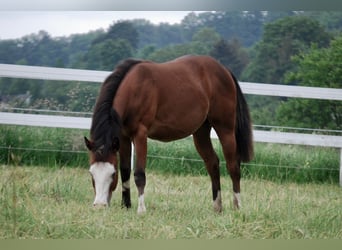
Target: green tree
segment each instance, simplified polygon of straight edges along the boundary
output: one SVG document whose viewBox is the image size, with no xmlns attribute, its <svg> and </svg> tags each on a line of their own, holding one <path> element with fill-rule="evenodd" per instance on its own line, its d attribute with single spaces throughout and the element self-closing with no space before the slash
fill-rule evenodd
<svg viewBox="0 0 342 250">
<path fill-rule="evenodd" d="M 97 43 L 91 47 L 85 56 L 85 60 L 87 61 L 87 68 L 91 69 L 102 70 L 113 70 L 116 64 L 120 61 L 129 57 L 132 57 L 133 53 L 133 49 L 128 42 L 124 39 L 117 39 L 113 40 L 107 39 L 102 42 Z"/>
<path fill-rule="evenodd" d="M 286 72 L 295 70 L 296 66 L 291 60 L 292 56 L 297 55 L 306 51 L 310 48 L 311 44 L 315 43 L 320 48 L 328 46 L 331 35 L 325 31 L 323 27 L 316 21 L 304 16 L 292 16 L 276 20 L 275 22 L 265 24 L 264 31 L 261 41 L 257 43 L 252 52 L 250 58 L 250 63 L 246 68 L 241 76 L 241 80 L 245 81 L 266 83 L 275 84 L 285 84 L 284 76 Z M 283 98 L 262 96 L 251 96 L 246 98 L 251 108 L 251 114 L 255 124 L 275 125 L 279 125 L 277 120 L 275 119 L 277 107 L 279 106 Z M 286 84 L 295 84 L 295 81 L 287 81 Z"/>
<path fill-rule="evenodd" d="M 209 28 L 205 27 L 196 32 L 193 36 L 192 39 L 193 46 L 197 46 L 197 54 L 207 54 L 212 50 L 213 46 L 219 42 L 221 38 L 219 34 L 212 28 Z"/>
<path fill-rule="evenodd" d="M 294 57 L 293 61 L 298 65 L 298 69 L 295 71 L 287 74 L 287 81 L 291 82 L 295 81 L 304 86 L 338 88 L 342 88 L 342 35 L 331 41 L 331 47 L 320 49 L 316 46 L 312 46 L 308 53 L 303 53 Z M 277 111 L 277 118 L 282 124 L 291 126 L 317 128 L 322 129 L 342 129 L 342 106 L 341 102 L 335 101 L 314 100 L 306 99 L 297 99 L 293 98 L 281 104 Z"/>
<path fill-rule="evenodd" d="M 262 39 L 255 47 L 254 58 L 253 57 L 244 74 L 244 79 L 249 81 L 270 83 L 277 84 L 284 84 L 284 75 L 286 71 L 294 70 L 294 66 L 291 60 L 292 56 L 308 50 L 312 43 L 316 43 L 320 47 L 324 47 L 328 45 L 331 37 L 317 21 L 304 16 L 290 16 L 265 25 L 264 32 Z"/>
<path fill-rule="evenodd" d="M 326 29 L 327 30 L 332 32 L 337 33 L 341 32 L 342 28 L 342 12 L 340 11 L 306 11 L 302 13 L 302 15 L 307 16 L 316 20 L 320 22 Z"/>
<path fill-rule="evenodd" d="M 110 26 L 108 32 L 105 33 L 97 38 L 93 41 L 93 45 L 104 42 L 106 40 L 110 40 L 114 41 L 118 39 L 123 39 L 127 41 L 130 45 L 132 48 L 137 49 L 139 40 L 138 33 L 136 29 L 132 23 L 128 21 L 119 21 Z"/>
<path fill-rule="evenodd" d="M 247 52 L 243 49 L 239 41 L 236 39 L 230 40 L 232 41 L 227 41 L 223 39 L 220 39 L 213 47 L 211 51 L 210 50 L 210 55 L 217 59 L 220 63 L 232 70 L 233 73 L 239 78 L 243 70 L 246 66 L 248 63 L 248 56 Z"/>
<path fill-rule="evenodd" d="M 261 11 L 217 11 L 213 12 L 205 12 L 197 14 L 195 13 L 190 13 L 183 19 L 181 24 L 183 28 L 186 39 L 190 40 L 193 34 L 204 27 L 213 28 L 220 36 L 226 40 L 230 40 L 234 38 L 238 38 L 244 46 L 250 46 L 260 39 L 262 31 L 264 16 Z"/>
<path fill-rule="evenodd" d="M 152 60 L 158 62 L 163 62 L 174 59 L 178 57 L 190 54 L 199 55 L 209 55 L 215 44 L 219 42 L 220 36 L 216 31 L 210 28 L 203 28 L 194 34 L 191 42 L 187 43 L 167 46 L 161 49 L 155 50 L 147 55 L 147 59 Z"/>
<path fill-rule="evenodd" d="M 163 62 L 175 59 L 175 58 L 188 54 L 196 54 L 193 47 L 189 42 L 188 44 L 176 45 L 168 46 L 164 48 L 156 50 L 149 54 L 146 59 L 151 60 L 157 62 Z"/>
</svg>

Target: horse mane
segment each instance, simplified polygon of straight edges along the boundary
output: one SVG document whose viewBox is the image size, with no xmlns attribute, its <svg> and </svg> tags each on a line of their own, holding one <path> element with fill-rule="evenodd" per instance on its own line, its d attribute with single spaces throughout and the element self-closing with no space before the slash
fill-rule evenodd
<svg viewBox="0 0 342 250">
<path fill-rule="evenodd" d="M 93 146 L 93 151 L 97 158 L 106 159 L 110 153 L 119 149 L 119 139 L 121 124 L 121 120 L 117 113 L 112 107 L 114 98 L 121 82 L 132 67 L 139 63 L 143 62 L 142 60 L 128 59 L 118 64 L 113 72 L 105 80 L 102 85 L 94 108 L 90 133 Z"/>
</svg>

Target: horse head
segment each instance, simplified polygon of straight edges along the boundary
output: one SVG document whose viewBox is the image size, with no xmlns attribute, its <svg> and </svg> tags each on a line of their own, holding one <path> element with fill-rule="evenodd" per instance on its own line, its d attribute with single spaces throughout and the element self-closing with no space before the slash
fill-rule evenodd
<svg viewBox="0 0 342 250">
<path fill-rule="evenodd" d="M 89 170 L 92 180 L 92 182 L 95 194 L 95 198 L 93 203 L 94 207 L 109 206 L 112 194 L 112 193 L 116 188 L 118 181 L 118 169 L 117 152 L 119 148 L 119 142 L 118 137 L 113 141 L 109 151 L 104 144 L 98 146 L 92 141 L 84 137 L 85 143 L 90 153 L 90 166 Z"/>
</svg>

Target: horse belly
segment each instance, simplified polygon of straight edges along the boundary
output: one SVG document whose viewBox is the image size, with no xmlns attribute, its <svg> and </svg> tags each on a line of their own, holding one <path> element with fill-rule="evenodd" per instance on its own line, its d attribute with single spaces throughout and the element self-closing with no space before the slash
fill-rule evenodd
<svg viewBox="0 0 342 250">
<path fill-rule="evenodd" d="M 148 137 L 152 139 L 161 141 L 166 142 L 172 141 L 180 139 L 187 137 L 192 134 L 186 131 L 182 131 L 174 128 L 171 128 L 167 126 L 160 126 L 157 128 L 153 127 L 148 133 Z"/>
<path fill-rule="evenodd" d="M 155 119 L 155 120 L 148 130 L 148 137 L 153 139 L 166 142 L 181 139 L 189 136 L 193 134 L 205 121 L 207 116 L 206 112 L 202 109 L 197 112 L 193 110 L 187 114 L 179 116 L 172 117 L 168 116 L 168 119 Z"/>
</svg>

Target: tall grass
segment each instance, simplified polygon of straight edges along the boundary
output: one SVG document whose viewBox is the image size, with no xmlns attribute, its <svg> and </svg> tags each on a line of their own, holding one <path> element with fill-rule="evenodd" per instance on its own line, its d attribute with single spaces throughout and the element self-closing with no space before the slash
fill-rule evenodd
<svg viewBox="0 0 342 250">
<path fill-rule="evenodd" d="M 247 164 L 242 164 L 242 176 L 248 178 L 258 177 L 258 178 L 280 182 L 288 181 L 300 183 L 313 182 L 324 183 L 322 182 L 333 183 L 338 183 L 339 179 L 339 151 L 335 149 L 301 146 L 268 144 L 264 143 L 255 143 L 255 156 L 253 161 Z M 154 141 L 149 143 L 149 168 L 162 173 L 201 175 L 205 175 L 206 171 L 202 161 L 194 148 L 191 137 L 186 139 L 166 144 Z M 224 157 L 218 140 L 213 140 L 214 147 L 220 158 L 221 174 L 226 175 L 228 174 Z"/>
<path fill-rule="evenodd" d="M 223 212 L 219 215 L 212 210 L 210 182 L 208 176 L 199 176 L 160 174 L 153 171 L 147 173 L 146 199 L 147 213 L 142 216 L 137 215 L 137 188 L 132 188 L 132 210 L 121 209 L 120 201 L 120 186 L 114 195 L 111 206 L 107 209 L 92 209 L 93 193 L 90 177 L 86 169 L 80 168 L 58 168 L 10 166 L 0 166 L 0 238 L 43 239 L 195 239 L 233 239 L 301 239 L 306 238 L 327 239 L 342 239 L 342 203 L 341 199 L 342 189 L 336 185 L 326 184 L 310 184 L 278 183 L 252 178 L 242 180 L 242 207 L 238 212 L 232 208 L 231 180 L 227 177 L 222 178 Z"/>
<path fill-rule="evenodd" d="M 88 164 L 87 156 L 83 142 L 83 134 L 85 135 L 87 131 L 69 129 L 55 128 L 45 128 L 21 126 L 6 126 L 0 125 L 0 163 L 5 164 L 18 164 L 25 165 L 53 167 L 58 166 L 58 167 L 67 166 L 71 167 L 84 166 Z"/>
<path fill-rule="evenodd" d="M 83 141 L 83 136 L 88 134 L 89 131 L 53 128 L 38 128 L 19 126 L 6 126 L 0 125 L 0 164 L 13 165 L 56 167 L 88 167 L 88 156 Z M 339 151 L 334 149 L 301 146 L 255 143 L 255 159 L 248 164 L 242 165 L 242 175 L 246 178 L 258 177 L 262 179 L 283 182 L 287 181 L 301 183 L 314 182 L 321 183 L 325 182 L 338 184 L 339 178 Z M 166 144 L 154 141 L 149 141 L 147 170 L 165 174 L 188 175 L 206 175 L 206 171 L 202 161 L 196 152 L 191 137 Z M 218 141 L 213 139 L 213 143 L 221 161 L 221 175 L 227 175 L 223 154 Z"/>
</svg>

